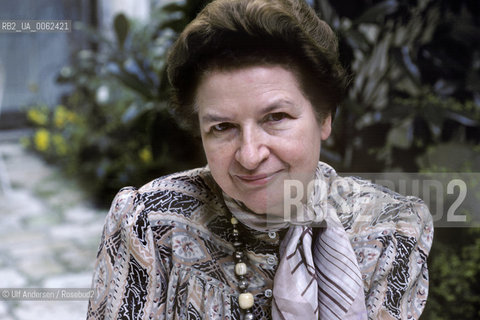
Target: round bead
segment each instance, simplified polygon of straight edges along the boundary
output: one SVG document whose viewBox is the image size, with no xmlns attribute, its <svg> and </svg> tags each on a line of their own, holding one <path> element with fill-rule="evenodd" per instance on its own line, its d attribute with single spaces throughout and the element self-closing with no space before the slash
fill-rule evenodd
<svg viewBox="0 0 480 320">
<path fill-rule="evenodd" d="M 244 279 L 238 281 L 238 285 L 239 289 L 243 292 L 244 291 L 248 288 L 249 285 L 248 282 Z"/>
<path fill-rule="evenodd" d="M 242 251 L 236 251 L 234 255 L 235 260 L 236 259 L 240 259 L 239 260 L 243 258 L 244 256 L 244 252 Z"/>
<path fill-rule="evenodd" d="M 273 293 L 271 289 L 267 289 L 266 291 L 265 289 L 264 295 L 265 293 L 265 297 L 269 298 L 272 297 Z"/>
<path fill-rule="evenodd" d="M 241 293 L 239 296 L 239 304 L 241 309 L 248 309 L 252 307 L 254 303 L 254 299 L 253 295 L 249 292 L 245 293 Z"/>
<path fill-rule="evenodd" d="M 245 314 L 244 320 L 252 320 L 254 319 L 254 315 L 250 312 L 249 312 Z"/>
<path fill-rule="evenodd" d="M 267 262 L 269 265 L 273 265 L 276 264 L 276 258 L 272 256 L 271 256 L 267 258 Z"/>
<path fill-rule="evenodd" d="M 277 235 L 276 232 L 269 232 L 268 234 L 269 238 L 274 239 L 275 239 Z"/>
<path fill-rule="evenodd" d="M 245 263 L 241 262 L 240 262 L 235 265 L 235 274 L 238 275 L 245 275 L 247 272 L 247 267 Z"/>
<path fill-rule="evenodd" d="M 238 220 L 234 217 L 232 217 L 231 220 L 231 224 L 233 225 L 237 225 L 238 224 Z"/>
<path fill-rule="evenodd" d="M 239 231 L 237 229 L 233 229 L 232 233 L 234 237 L 238 237 L 239 235 Z"/>
</svg>

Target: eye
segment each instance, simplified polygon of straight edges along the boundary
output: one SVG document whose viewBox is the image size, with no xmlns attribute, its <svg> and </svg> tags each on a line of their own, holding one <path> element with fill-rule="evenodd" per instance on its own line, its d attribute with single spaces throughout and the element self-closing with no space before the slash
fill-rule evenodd
<svg viewBox="0 0 480 320">
<path fill-rule="evenodd" d="M 210 131 L 215 132 L 224 132 L 232 128 L 233 128 L 233 124 L 226 122 L 222 123 L 219 123 L 215 125 L 213 125 L 210 129 Z"/>
<path fill-rule="evenodd" d="M 282 120 L 286 118 L 290 118 L 290 116 L 286 113 L 282 112 L 278 112 L 276 113 L 272 113 L 267 115 L 265 118 L 266 121 L 277 122 Z"/>
</svg>

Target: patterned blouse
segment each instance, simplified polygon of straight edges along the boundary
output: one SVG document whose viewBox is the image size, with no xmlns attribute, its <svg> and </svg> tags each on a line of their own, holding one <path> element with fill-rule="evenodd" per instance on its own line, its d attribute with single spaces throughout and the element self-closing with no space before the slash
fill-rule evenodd
<svg viewBox="0 0 480 320">
<path fill-rule="evenodd" d="M 106 219 L 97 258 L 93 281 L 96 294 L 89 302 L 87 319 L 240 319 L 237 283 L 234 272 L 231 215 L 224 203 L 221 192 L 207 168 L 201 168 L 156 179 L 139 189 L 125 187 L 116 196 Z M 323 165 L 324 178 L 334 192 L 327 198 L 335 208 L 352 244 L 362 276 L 369 319 L 418 319 L 424 308 L 428 292 L 427 256 L 431 247 L 433 235 L 432 218 L 425 204 L 417 198 L 403 196 L 382 187 L 357 178 L 338 176 L 331 167 Z M 248 270 L 249 290 L 255 297 L 253 309 L 255 319 L 271 319 L 271 306 L 273 279 L 279 258 L 277 249 L 286 231 L 265 233 L 241 225 L 240 229 L 249 261 Z"/>
</svg>

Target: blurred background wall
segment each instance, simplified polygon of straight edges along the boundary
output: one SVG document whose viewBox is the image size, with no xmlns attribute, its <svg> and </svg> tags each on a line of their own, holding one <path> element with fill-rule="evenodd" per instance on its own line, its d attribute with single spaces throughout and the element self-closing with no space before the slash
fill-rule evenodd
<svg viewBox="0 0 480 320">
<path fill-rule="evenodd" d="M 33 34 L 25 33 L 20 35 L 4 33 L 0 35 L 0 72 L 4 79 L 2 88 L 4 92 L 3 98 L 0 102 L 0 112 L 4 114 L 0 118 L 0 128 L 12 128 L 25 125 L 25 118 L 22 113 L 22 107 L 38 103 L 44 103 L 51 106 L 58 102 L 63 94 L 67 92 L 68 88 L 60 86 L 56 83 L 57 73 L 62 67 L 69 64 L 74 53 L 89 47 L 89 43 L 85 35 L 79 32 L 69 33 L 41 33 Z M 5 0 L 0 3 L 0 20 L 71 20 L 76 24 L 80 23 L 109 31 L 114 16 L 120 12 L 128 13 L 130 17 L 142 20 L 148 19 L 151 4 L 149 0 L 132 1 L 128 0 L 27 0 L 15 1 Z"/>
<path fill-rule="evenodd" d="M 22 107 L 41 101 L 49 105 L 56 103 L 61 95 L 67 89 L 56 85 L 56 73 L 52 70 L 58 70 L 63 66 L 69 63 L 72 54 L 86 44 L 85 38 L 81 34 L 71 33 L 39 33 L 33 34 L 25 33 L 19 34 L 1 33 L 0 38 L 0 63 L 3 67 L 3 76 L 5 80 L 3 85 L 4 95 L 0 104 L 2 115 L 0 119 L 0 128 L 22 125 L 25 119 L 21 115 Z M 55 0 L 51 1 L 43 0 L 36 1 L 32 0 L 24 0 L 20 1 L 1 1 L 0 6 L 0 20 L 34 20 L 49 19 L 56 20 L 60 19 L 92 23 L 92 1 L 88 0 L 67 1 Z"/>
</svg>

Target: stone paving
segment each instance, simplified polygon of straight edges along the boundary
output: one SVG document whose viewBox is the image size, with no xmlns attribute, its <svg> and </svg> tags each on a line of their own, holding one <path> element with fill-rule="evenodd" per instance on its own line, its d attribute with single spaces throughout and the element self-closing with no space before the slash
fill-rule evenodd
<svg viewBox="0 0 480 320">
<path fill-rule="evenodd" d="M 18 135 L 9 138 L 1 137 L 5 134 L 0 131 L 0 170 L 6 169 L 7 175 L 3 177 L 3 187 L 0 183 L 0 288 L 89 288 L 97 249 L 106 212 L 90 206 L 86 196 L 73 181 L 66 178 L 55 168 L 48 165 L 38 157 L 22 148 L 18 141 Z M 10 320 L 51 319 L 85 319 L 87 305 L 87 301 L 38 301 L 8 300 L 0 298 L 0 319 Z"/>
</svg>

